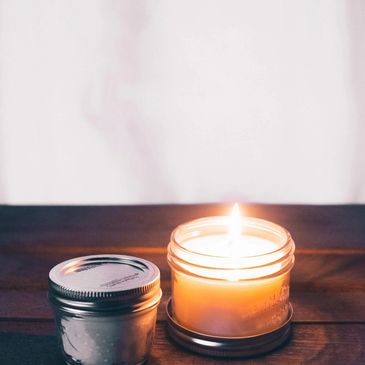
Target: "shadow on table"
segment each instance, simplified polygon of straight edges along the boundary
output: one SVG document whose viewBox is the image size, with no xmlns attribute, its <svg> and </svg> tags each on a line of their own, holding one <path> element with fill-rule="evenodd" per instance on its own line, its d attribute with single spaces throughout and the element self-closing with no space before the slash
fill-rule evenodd
<svg viewBox="0 0 365 365">
<path fill-rule="evenodd" d="M 20 333 L 0 332 L 0 353 L 1 365 L 11 365 L 15 364 L 28 365 L 63 365 L 65 364 L 60 357 L 58 353 L 56 337 L 52 336 L 24 334 Z"/>
</svg>

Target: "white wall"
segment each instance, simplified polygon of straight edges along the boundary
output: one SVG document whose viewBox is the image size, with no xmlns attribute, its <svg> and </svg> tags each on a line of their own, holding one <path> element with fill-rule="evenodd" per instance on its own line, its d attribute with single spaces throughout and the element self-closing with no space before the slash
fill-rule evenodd
<svg viewBox="0 0 365 365">
<path fill-rule="evenodd" d="M 231 200 L 320 203 L 331 202 L 365 202 L 365 37 L 365 2 L 361 0 L 260 0 L 256 1 L 82 0 L 0 0 L 0 203 L 120 203 L 197 202 Z"/>
</svg>

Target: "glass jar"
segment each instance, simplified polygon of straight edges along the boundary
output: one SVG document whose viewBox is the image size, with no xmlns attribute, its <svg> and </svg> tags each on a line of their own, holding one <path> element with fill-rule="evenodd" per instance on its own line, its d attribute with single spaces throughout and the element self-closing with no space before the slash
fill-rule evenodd
<svg viewBox="0 0 365 365">
<path fill-rule="evenodd" d="M 60 263 L 51 270 L 49 276 L 49 299 L 54 310 L 59 346 L 67 364 L 73 365 L 80 364 L 87 365 L 142 364 L 147 360 L 153 340 L 158 306 L 162 293 L 160 287 L 160 272 L 156 265 L 148 261 L 136 257 L 119 255 L 93 255 L 73 259 Z"/>
<path fill-rule="evenodd" d="M 289 302 L 289 291 L 290 271 L 294 264 L 294 255 L 295 245 L 289 232 L 279 225 L 257 218 L 240 218 L 238 235 L 232 238 L 230 231 L 230 218 L 225 216 L 200 218 L 178 226 L 172 233 L 167 256 L 172 272 L 172 295 L 169 315 L 171 320 L 170 327 L 173 337 L 179 337 L 184 331 L 186 345 L 186 332 L 191 337 L 189 341 L 193 344 L 193 350 L 199 351 L 198 344 L 204 342 L 211 349 L 223 356 L 247 354 L 243 351 L 224 351 L 220 353 L 218 344 L 223 344 L 216 339 L 240 339 L 258 337 L 275 332 L 288 325 L 292 315 L 292 309 Z M 285 331 L 285 336 L 281 335 L 282 343 L 288 336 L 290 331 Z M 262 345 L 260 351 L 273 349 Z"/>
</svg>

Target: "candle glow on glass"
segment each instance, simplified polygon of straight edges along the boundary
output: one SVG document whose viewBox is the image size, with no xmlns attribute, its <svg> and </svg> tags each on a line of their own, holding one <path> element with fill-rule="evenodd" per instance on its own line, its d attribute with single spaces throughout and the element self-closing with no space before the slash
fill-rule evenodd
<svg viewBox="0 0 365 365">
<path fill-rule="evenodd" d="M 235 202 L 230 215 L 221 217 L 225 232 L 199 236 L 192 234 L 190 239 L 183 242 L 182 246 L 190 252 L 184 250 L 180 253 L 186 262 L 190 262 L 202 267 L 190 269 L 196 273 L 204 276 L 224 279 L 230 281 L 235 281 L 252 277 L 263 276 L 270 274 L 273 269 L 277 271 L 277 266 L 269 268 L 256 268 L 252 270 L 241 271 L 241 268 L 247 265 L 253 268 L 262 265 L 267 258 L 259 256 L 274 251 L 278 248 L 276 244 L 267 239 L 244 233 L 245 229 L 245 220 L 242 218 L 239 205 Z M 199 255 L 191 255 L 191 251 Z"/>
<path fill-rule="evenodd" d="M 279 327 L 287 319 L 288 309 L 288 292 L 289 272 L 292 259 L 280 248 L 285 246 L 285 231 L 274 231 L 280 228 L 270 222 L 254 218 L 242 218 L 237 202 L 229 216 L 209 217 L 187 223 L 178 227 L 172 237 L 177 240 L 170 243 L 170 261 L 177 265 L 173 267 L 173 305 L 175 319 L 182 325 L 195 331 L 209 335 L 232 336 L 240 336 L 253 335 Z M 184 235 L 189 230 L 189 236 Z"/>
</svg>

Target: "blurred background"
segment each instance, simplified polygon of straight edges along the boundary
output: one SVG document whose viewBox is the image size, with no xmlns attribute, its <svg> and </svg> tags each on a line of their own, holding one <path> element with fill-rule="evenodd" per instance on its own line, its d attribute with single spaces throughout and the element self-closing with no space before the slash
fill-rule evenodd
<svg viewBox="0 0 365 365">
<path fill-rule="evenodd" d="M 187 0 L 178 2 L 165 0 L 0 0 L 0 203 L 23 204 L 110 204 L 177 203 L 231 201 L 286 203 L 365 203 L 365 0 L 253 0 L 249 1 Z"/>
</svg>

